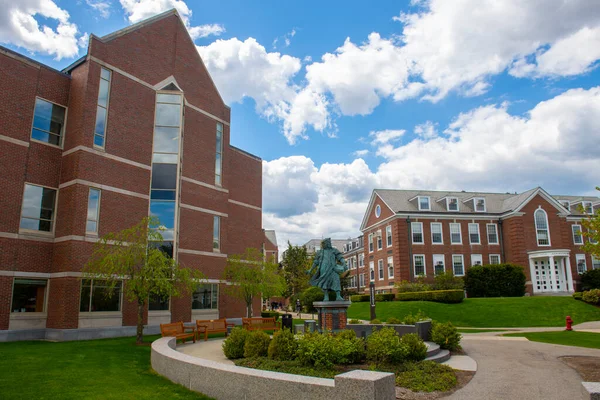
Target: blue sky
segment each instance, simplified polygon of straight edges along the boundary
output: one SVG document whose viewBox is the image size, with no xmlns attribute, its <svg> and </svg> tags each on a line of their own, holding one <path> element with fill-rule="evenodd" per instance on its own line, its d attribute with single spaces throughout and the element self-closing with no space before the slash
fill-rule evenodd
<svg viewBox="0 0 600 400">
<path fill-rule="evenodd" d="M 251 2 L 247 1 L 137 0 L 26 0 L 19 2 L 0 0 L 0 39 L 4 45 L 60 70 L 85 53 L 86 34 L 104 35 L 171 8 L 178 9 L 222 95 L 232 108 L 231 143 L 264 158 L 263 227 L 276 229 L 281 246 L 288 240 L 297 245 L 315 236 L 345 238 L 356 234 L 372 188 L 509 191 L 522 191 L 539 185 L 554 194 L 592 194 L 600 181 L 599 163 L 600 79 L 600 3 L 583 0 L 427 0 L 363 2 L 357 1 Z"/>
</svg>

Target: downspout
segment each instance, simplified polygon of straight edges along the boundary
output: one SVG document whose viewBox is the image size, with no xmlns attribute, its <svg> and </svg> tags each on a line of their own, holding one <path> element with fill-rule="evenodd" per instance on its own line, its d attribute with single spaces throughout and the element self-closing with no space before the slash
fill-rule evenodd
<svg viewBox="0 0 600 400">
<path fill-rule="evenodd" d="M 500 244 L 501 255 L 501 259 L 500 261 L 501 263 L 505 263 L 507 262 L 505 258 L 504 250 L 503 231 L 503 220 L 499 219 L 498 222 L 498 233 Z"/>
<path fill-rule="evenodd" d="M 411 226 L 410 215 L 406 220 L 407 224 L 408 238 L 409 262 L 409 281 L 413 282 L 414 278 L 414 274 L 413 273 L 414 269 L 412 253 L 412 237 Z"/>
</svg>

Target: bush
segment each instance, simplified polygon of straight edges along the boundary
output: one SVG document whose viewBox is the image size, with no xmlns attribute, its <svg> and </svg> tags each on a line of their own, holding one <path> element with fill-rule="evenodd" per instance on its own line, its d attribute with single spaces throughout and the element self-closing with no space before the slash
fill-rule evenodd
<svg viewBox="0 0 600 400">
<path fill-rule="evenodd" d="M 572 295 L 572 297 L 576 300 L 582 300 L 583 293 L 581 292 L 574 292 Z"/>
<path fill-rule="evenodd" d="M 464 290 L 464 281 L 462 277 L 458 277 L 454 276 L 452 272 L 444 272 L 434 276 L 434 283 L 432 289 L 435 290 Z"/>
<path fill-rule="evenodd" d="M 423 314 L 421 310 L 417 310 L 419 311 L 414 315 L 412 314 L 408 314 L 404 317 L 403 322 L 403 324 L 408 325 L 415 325 L 416 322 L 424 321 L 430 319 L 424 314 Z"/>
<path fill-rule="evenodd" d="M 261 313 L 261 317 L 264 318 L 275 318 L 276 322 L 278 320 L 280 315 L 278 312 L 274 311 L 262 311 Z"/>
<path fill-rule="evenodd" d="M 270 343 L 268 349 L 268 356 L 270 359 L 281 360 L 292 360 L 296 358 L 296 354 L 298 346 L 298 344 L 291 331 L 287 329 L 282 330 L 278 331 L 273 334 L 273 339 Z"/>
<path fill-rule="evenodd" d="M 369 302 L 370 300 L 370 295 L 352 295 L 354 296 L 350 296 L 350 300 L 353 302 Z"/>
<path fill-rule="evenodd" d="M 245 343 L 244 348 L 244 358 L 259 357 L 265 357 L 268 355 L 268 351 L 271 339 L 269 335 L 263 331 L 252 331 L 248 336 Z"/>
<path fill-rule="evenodd" d="M 381 320 L 380 320 L 376 318 L 376 319 L 371 320 L 370 323 L 371 324 L 382 324 Z"/>
<path fill-rule="evenodd" d="M 351 319 L 347 322 L 350 324 L 362 324 L 362 321 L 358 319 Z"/>
<path fill-rule="evenodd" d="M 323 301 L 324 297 L 323 291 L 319 288 L 313 286 L 303 291 L 300 295 L 301 304 L 303 305 L 306 312 L 311 313 L 317 312 L 313 305 L 313 302 L 319 301 Z"/>
<path fill-rule="evenodd" d="M 391 317 L 387 319 L 386 323 L 389 324 L 402 324 L 402 321 L 400 319 L 393 317 Z"/>
<path fill-rule="evenodd" d="M 383 294 L 377 294 L 375 295 L 375 299 L 377 302 L 392 301 L 394 300 L 395 296 L 395 294 L 391 293 L 387 293 Z"/>
<path fill-rule="evenodd" d="M 364 360 L 366 355 L 365 342 L 363 338 L 358 338 L 353 330 L 343 330 L 335 336 L 336 344 L 334 358 L 336 364 L 353 364 L 358 363 Z"/>
<path fill-rule="evenodd" d="M 423 361 L 418 363 L 412 362 L 404 363 L 396 372 L 396 385 L 407 388 L 416 392 L 429 392 L 438 391 L 442 392 L 447 391 L 456 386 L 457 382 L 456 376 L 452 368 L 446 365 L 439 364 L 432 361 Z"/>
<path fill-rule="evenodd" d="M 581 280 L 581 284 L 584 291 L 591 289 L 600 289 L 600 269 L 591 269 L 580 275 Z"/>
<path fill-rule="evenodd" d="M 407 350 L 407 359 L 414 361 L 420 361 L 426 359 L 427 350 L 427 346 L 419 336 L 414 333 L 406 334 L 401 337 L 401 342 L 406 346 Z"/>
<path fill-rule="evenodd" d="M 500 264 L 494 265 L 473 266 L 467 270 L 464 280 L 466 289 L 469 297 L 522 297 L 525 293 L 525 285 L 526 279 L 523 267 L 511 264 Z"/>
<path fill-rule="evenodd" d="M 434 322 L 432 325 L 431 335 L 432 341 L 439 345 L 442 349 L 455 350 L 460 349 L 460 341 L 462 337 L 458 332 L 457 328 L 453 326 L 451 322 L 445 323 Z"/>
<path fill-rule="evenodd" d="M 460 289 L 455 289 L 453 290 L 425 291 L 421 292 L 412 292 L 400 293 L 396 294 L 396 299 L 400 301 L 428 301 L 451 304 L 463 302 L 464 298 L 464 291 Z"/>
<path fill-rule="evenodd" d="M 330 368 L 335 364 L 336 344 L 337 344 L 335 338 L 329 334 L 321 334 L 314 332 L 316 333 L 308 333 L 301 335 L 298 340 L 297 359 L 303 364 L 313 366 L 319 368 Z"/>
<path fill-rule="evenodd" d="M 584 302 L 595 305 L 600 304 L 600 289 L 592 289 L 587 291 L 583 292 L 582 299 Z"/>
<path fill-rule="evenodd" d="M 432 290 L 432 286 L 425 282 L 423 277 L 417 277 L 415 282 L 410 282 L 405 280 L 395 284 L 396 290 L 397 288 L 398 293 L 415 292 L 429 291 Z"/>
<path fill-rule="evenodd" d="M 376 363 L 383 363 L 388 364 L 395 363 L 399 363 L 407 359 L 408 354 L 408 350 L 405 344 L 402 342 L 400 337 L 392 327 L 383 327 L 385 328 L 375 330 L 367 339 L 367 359 Z"/>
<path fill-rule="evenodd" d="M 240 327 L 234 327 L 231 332 L 229 336 L 224 342 L 222 346 L 223 351 L 225 356 L 229 359 L 235 359 L 244 357 L 244 348 L 246 340 L 250 332 Z"/>
</svg>

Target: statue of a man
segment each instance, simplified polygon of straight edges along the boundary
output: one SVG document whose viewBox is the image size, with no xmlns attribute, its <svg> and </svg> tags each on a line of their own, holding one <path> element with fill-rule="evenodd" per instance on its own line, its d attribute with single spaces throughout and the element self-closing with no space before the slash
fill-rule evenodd
<svg viewBox="0 0 600 400">
<path fill-rule="evenodd" d="M 322 241 L 320 250 L 316 253 L 313 264 L 307 272 L 312 275 L 310 281 L 311 285 L 321 288 L 324 292 L 324 301 L 329 301 L 329 291 L 335 291 L 336 295 L 336 300 L 343 300 L 340 293 L 341 292 L 340 275 L 348 270 L 346 263 L 340 251 L 332 247 L 330 237 Z"/>
</svg>

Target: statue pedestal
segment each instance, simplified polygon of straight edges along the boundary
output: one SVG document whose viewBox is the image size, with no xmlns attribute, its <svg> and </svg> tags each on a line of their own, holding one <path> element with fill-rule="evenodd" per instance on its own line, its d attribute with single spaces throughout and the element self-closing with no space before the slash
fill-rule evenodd
<svg viewBox="0 0 600 400">
<path fill-rule="evenodd" d="M 313 306 L 318 310 L 318 325 L 321 332 L 325 331 L 336 332 L 346 329 L 347 321 L 347 308 L 351 305 L 351 301 L 327 301 L 313 302 Z"/>
</svg>

